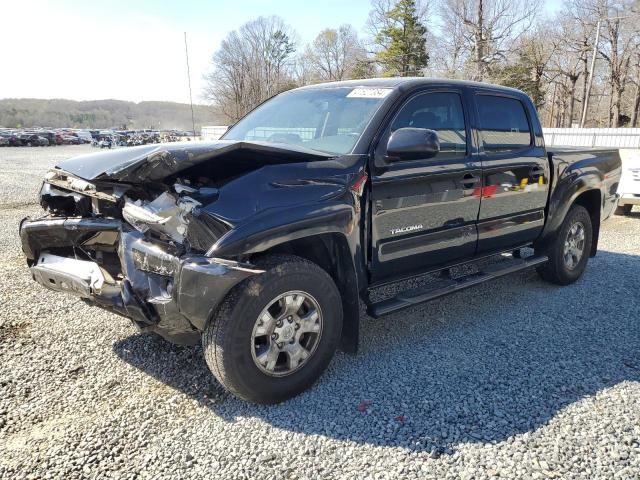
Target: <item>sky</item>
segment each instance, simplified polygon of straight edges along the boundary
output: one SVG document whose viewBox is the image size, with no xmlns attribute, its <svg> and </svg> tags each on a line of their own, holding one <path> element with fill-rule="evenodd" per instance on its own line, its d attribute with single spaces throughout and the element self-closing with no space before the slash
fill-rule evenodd
<svg viewBox="0 0 640 480">
<path fill-rule="evenodd" d="M 192 88 L 195 103 L 203 103 L 204 75 L 211 70 L 211 57 L 226 35 L 246 22 L 260 16 L 278 15 L 297 31 L 301 46 L 310 41 L 324 28 L 334 28 L 346 23 L 352 24 L 363 36 L 371 0 L 178 0 L 108 0 L 100 2 L 81 0 L 20 0 L 3 2 L 0 35 L 0 98 L 63 98 L 77 100 L 105 99 L 109 98 L 139 102 L 153 100 L 189 102 L 189 94 L 183 32 L 187 32 Z M 546 0 L 545 10 L 551 12 L 559 7 L 560 0 Z"/>
</svg>

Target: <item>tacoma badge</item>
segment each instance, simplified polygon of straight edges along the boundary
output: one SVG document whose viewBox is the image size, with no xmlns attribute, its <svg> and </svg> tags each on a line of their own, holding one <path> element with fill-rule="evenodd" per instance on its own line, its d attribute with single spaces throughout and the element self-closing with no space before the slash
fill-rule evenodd
<svg viewBox="0 0 640 480">
<path fill-rule="evenodd" d="M 407 233 L 423 229 L 423 225 L 421 224 L 417 224 L 419 225 L 414 225 L 403 227 L 398 228 L 394 228 L 390 230 L 391 234 L 394 235 L 403 233 Z"/>
</svg>

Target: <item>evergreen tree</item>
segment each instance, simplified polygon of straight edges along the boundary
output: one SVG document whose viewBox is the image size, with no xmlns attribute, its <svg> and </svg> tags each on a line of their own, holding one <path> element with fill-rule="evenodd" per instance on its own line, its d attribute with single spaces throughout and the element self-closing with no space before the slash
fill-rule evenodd
<svg viewBox="0 0 640 480">
<path fill-rule="evenodd" d="M 544 98 L 544 92 L 541 88 L 541 85 L 532 78 L 531 66 L 527 63 L 525 59 L 521 58 L 516 63 L 508 64 L 493 68 L 491 81 L 498 84 L 518 89 L 527 93 L 532 99 L 536 105 L 536 107 L 540 107 Z"/>
<path fill-rule="evenodd" d="M 422 70 L 427 66 L 429 58 L 426 48 L 427 27 L 421 21 L 416 0 L 399 0 L 394 6 L 385 13 L 385 26 L 379 30 L 375 42 L 383 47 L 376 55 L 376 60 L 382 67 L 384 76 L 405 76 L 422 75 Z"/>
<path fill-rule="evenodd" d="M 547 72 L 549 60 L 553 50 L 546 46 L 541 33 L 523 37 L 516 46 L 518 53 L 510 61 L 500 65 L 496 65 L 489 71 L 492 82 L 522 90 L 529 95 L 538 109 L 543 107 L 546 94 L 545 81 L 544 77 Z M 575 96 L 575 85 L 579 77 L 578 74 L 563 70 L 563 74 L 570 78 L 573 84 L 573 96 Z"/>
</svg>

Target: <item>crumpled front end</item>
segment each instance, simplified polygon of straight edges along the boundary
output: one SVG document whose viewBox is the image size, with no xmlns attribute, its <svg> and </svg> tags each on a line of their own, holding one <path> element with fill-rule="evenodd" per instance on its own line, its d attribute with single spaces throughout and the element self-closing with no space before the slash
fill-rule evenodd
<svg viewBox="0 0 640 480">
<path fill-rule="evenodd" d="M 150 188 L 141 193 L 133 186 L 115 184 L 98 186 L 60 171 L 55 171 L 48 175 L 41 190 L 41 204 L 51 215 L 38 219 L 24 219 L 20 226 L 21 243 L 34 280 L 50 290 L 72 294 L 87 302 L 132 319 L 142 330 L 156 332 L 174 343 L 193 343 L 198 341 L 211 312 L 234 285 L 260 271 L 240 262 L 207 257 L 206 252 L 230 227 L 198 210 L 204 201 L 210 202 L 217 194 L 216 188 L 178 183 L 157 192 Z"/>
<path fill-rule="evenodd" d="M 298 148 L 248 142 L 220 142 L 213 144 L 150 146 L 119 149 L 104 154 L 86 155 L 63 161 L 46 175 L 40 194 L 40 202 L 48 216 L 37 219 L 25 219 L 20 226 L 22 246 L 34 279 L 48 289 L 69 293 L 131 319 L 143 329 L 157 332 L 173 342 L 196 342 L 216 307 L 233 287 L 248 277 L 261 273 L 249 263 L 253 257 L 279 244 L 304 236 L 335 232 L 351 232 L 354 220 L 353 195 L 349 188 L 350 182 L 359 177 L 364 160 L 356 155 L 334 160 L 325 154 Z"/>
</svg>

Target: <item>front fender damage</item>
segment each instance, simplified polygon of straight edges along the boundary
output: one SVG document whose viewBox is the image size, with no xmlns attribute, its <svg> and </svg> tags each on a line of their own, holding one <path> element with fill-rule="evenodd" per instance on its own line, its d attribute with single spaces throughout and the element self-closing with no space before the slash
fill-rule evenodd
<svg viewBox="0 0 640 480">
<path fill-rule="evenodd" d="M 188 317 L 192 325 L 199 330 L 203 331 L 212 311 L 224 298 L 231 289 L 242 281 L 251 276 L 264 273 L 264 270 L 257 269 L 250 265 L 214 258 L 197 257 L 189 259 L 182 263 L 178 285 L 177 300 L 181 312 Z"/>
</svg>

